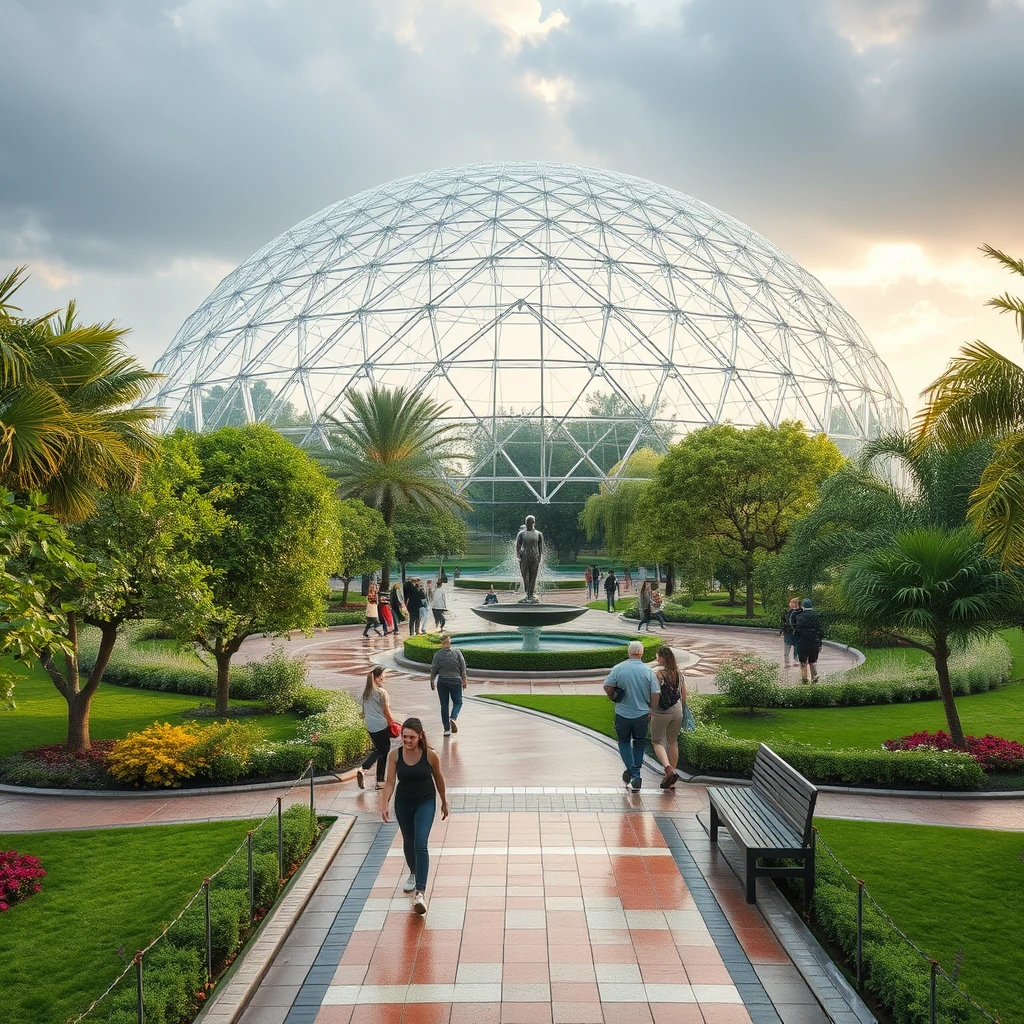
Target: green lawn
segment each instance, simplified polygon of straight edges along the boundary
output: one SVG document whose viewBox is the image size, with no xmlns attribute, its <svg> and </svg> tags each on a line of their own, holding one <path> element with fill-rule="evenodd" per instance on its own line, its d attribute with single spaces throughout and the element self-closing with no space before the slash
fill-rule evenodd
<svg viewBox="0 0 1024 1024">
<path fill-rule="evenodd" d="M 615 602 L 615 607 L 617 612 L 625 612 L 636 600 L 636 596 L 629 596 L 631 597 L 617 598 Z M 587 607 L 601 611 L 607 611 L 607 600 L 604 598 L 587 602 Z"/>
<path fill-rule="evenodd" d="M 128 957 L 147 944 L 184 905 L 206 877 L 229 857 L 255 822 L 235 821 L 203 824 L 110 829 L 91 831 L 0 835 L 0 848 L 38 856 L 47 872 L 42 891 L 0 915 L 0 961 L 3 965 L 3 998 L 0 1002 L 0 1024 L 54 1024 L 80 1013 L 118 974 L 124 964 L 119 949 Z"/>
<path fill-rule="evenodd" d="M 27 748 L 64 742 L 66 737 L 67 705 L 41 667 L 27 669 L 19 665 L 16 670 L 23 674 L 15 688 L 16 709 L 12 711 L 0 710 L 0 758 Z M 202 703 L 210 704 L 210 699 L 101 684 L 91 704 L 90 733 L 92 739 L 118 739 L 158 721 L 181 722 L 183 717 Z M 261 716 L 257 720 L 269 739 L 292 739 L 298 719 L 297 714 L 290 713 Z M 232 706 L 246 706 L 255 703 L 251 701 L 232 701 Z"/>
<path fill-rule="evenodd" d="M 1019 833 L 900 824 L 887 824 L 819 819 L 815 821 L 826 844 L 855 876 L 863 878 L 874 898 L 910 938 L 952 974 L 961 951 L 960 984 L 989 1012 L 1008 1024 L 1024 1022 L 1024 945 L 1019 940 L 1024 921 L 1024 840 Z"/>
</svg>

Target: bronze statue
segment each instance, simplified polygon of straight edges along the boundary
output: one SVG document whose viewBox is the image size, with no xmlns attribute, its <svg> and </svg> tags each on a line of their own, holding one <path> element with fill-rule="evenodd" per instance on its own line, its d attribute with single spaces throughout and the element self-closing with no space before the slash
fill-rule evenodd
<svg viewBox="0 0 1024 1024">
<path fill-rule="evenodd" d="M 539 604 L 539 599 L 535 594 L 537 578 L 543 551 L 543 534 L 534 528 L 536 519 L 531 515 L 526 518 L 525 527 L 518 533 L 515 544 L 515 551 L 523 581 L 525 597 L 520 603 Z"/>
</svg>

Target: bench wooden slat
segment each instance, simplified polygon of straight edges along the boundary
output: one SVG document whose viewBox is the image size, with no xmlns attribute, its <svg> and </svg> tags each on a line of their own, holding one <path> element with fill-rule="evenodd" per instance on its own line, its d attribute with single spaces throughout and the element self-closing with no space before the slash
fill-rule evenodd
<svg viewBox="0 0 1024 1024">
<path fill-rule="evenodd" d="M 725 825 L 746 855 L 746 897 L 749 903 L 756 900 L 756 877 L 802 875 L 804 879 L 804 904 L 809 905 L 814 879 L 813 814 L 818 790 L 790 765 L 764 744 L 760 744 L 756 756 L 751 787 L 742 789 L 715 787 L 708 789 L 711 812 L 711 840 L 716 842 L 718 825 Z M 796 867 L 759 865 L 759 859 L 794 859 L 803 861 L 803 866 Z"/>
</svg>

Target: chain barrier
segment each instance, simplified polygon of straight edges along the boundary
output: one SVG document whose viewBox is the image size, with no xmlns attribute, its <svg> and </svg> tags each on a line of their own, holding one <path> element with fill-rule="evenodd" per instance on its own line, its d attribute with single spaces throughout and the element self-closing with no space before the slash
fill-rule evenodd
<svg viewBox="0 0 1024 1024">
<path fill-rule="evenodd" d="M 873 909 L 885 922 L 929 967 L 931 974 L 932 1021 L 934 1022 L 935 990 L 935 980 L 938 975 L 979 1014 L 986 1020 L 995 1024 L 1001 1024 L 999 1018 L 989 1013 L 961 988 L 953 977 L 947 973 L 940 963 L 935 960 L 911 939 L 895 922 L 892 918 L 878 903 L 871 894 L 863 880 L 852 874 L 827 845 L 818 833 L 816 835 L 816 848 L 824 850 L 835 864 L 857 887 L 860 899 L 866 899 Z M 858 912 L 858 983 L 860 979 L 860 955 L 862 936 L 863 914 Z"/>
<path fill-rule="evenodd" d="M 145 948 L 141 949 L 127 963 L 124 969 L 96 999 L 78 1016 L 69 1020 L 67 1024 L 79 1024 L 89 1016 L 110 994 L 129 972 L 136 970 L 139 977 L 139 984 L 141 993 L 141 967 L 143 959 L 180 921 L 196 902 L 208 892 L 209 884 L 223 872 L 249 843 L 249 833 L 221 866 L 208 876 L 182 909 Z M 312 790 L 314 761 L 310 760 L 300 775 L 289 787 L 282 796 L 276 797 L 274 807 L 248 832 L 255 833 L 271 818 L 278 815 L 281 802 L 302 783 L 308 773 L 310 777 L 311 789 L 310 799 L 312 808 L 314 799 Z"/>
</svg>

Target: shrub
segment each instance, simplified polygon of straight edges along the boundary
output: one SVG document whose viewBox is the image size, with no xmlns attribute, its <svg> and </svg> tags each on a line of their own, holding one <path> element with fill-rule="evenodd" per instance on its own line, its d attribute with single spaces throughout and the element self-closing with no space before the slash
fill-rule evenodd
<svg viewBox="0 0 1024 1024">
<path fill-rule="evenodd" d="M 301 686 L 295 694 L 292 709 L 300 715 L 306 715 L 324 712 L 328 709 L 334 695 L 333 691 L 325 690 L 310 686 Z"/>
<path fill-rule="evenodd" d="M 41 891 L 40 879 L 47 875 L 37 857 L 12 851 L 0 851 L 0 912 L 8 910 L 13 903 L 23 900 L 35 893 Z"/>
<path fill-rule="evenodd" d="M 742 627 L 771 628 L 777 629 L 777 618 L 759 614 L 750 619 L 740 615 L 718 615 L 691 611 L 689 607 L 685 607 L 667 600 L 661 609 L 669 622 L 703 625 L 716 625 Z M 639 618 L 638 606 L 635 601 L 624 614 L 629 618 Z"/>
<path fill-rule="evenodd" d="M 300 691 L 305 685 L 307 674 L 306 660 L 302 658 L 290 658 L 278 647 L 261 661 L 250 663 L 248 667 L 253 694 L 271 713 L 284 713 L 293 707 Z"/>
<path fill-rule="evenodd" d="M 102 788 L 111 784 L 111 780 L 107 768 L 107 757 L 115 741 L 97 741 L 93 740 L 89 751 L 78 753 L 69 753 L 59 744 L 29 749 L 9 756 L 0 762 L 0 781 L 10 784 L 46 788 Z"/>
<path fill-rule="evenodd" d="M 693 595 L 686 591 L 679 591 L 667 598 L 662 610 L 667 605 L 671 605 L 683 609 L 688 609 L 693 605 L 694 601 Z"/>
<path fill-rule="evenodd" d="M 965 736 L 967 751 L 984 770 L 992 772 L 1007 771 L 1015 772 L 1024 770 L 1024 746 L 1018 742 L 1004 739 L 987 734 L 983 737 Z M 921 732 L 897 739 L 888 740 L 883 744 L 886 749 L 894 751 L 901 750 L 929 749 L 943 751 L 957 750 L 950 736 L 941 730 L 935 733 Z"/>
<path fill-rule="evenodd" d="M 756 714 L 756 709 L 774 707 L 779 703 L 778 664 L 752 654 L 743 654 L 730 657 L 721 664 L 715 676 L 715 684 L 719 691 L 726 695 L 732 705 L 747 708 L 750 715 Z"/>
<path fill-rule="evenodd" d="M 984 782 L 984 772 L 978 763 L 967 753 L 929 750 L 903 751 L 822 748 L 794 742 L 772 744 L 772 749 L 814 783 L 902 789 L 978 790 Z M 701 774 L 729 774 L 750 778 L 759 741 L 735 739 L 713 726 L 701 726 L 693 732 L 680 734 L 679 744 L 682 760 Z"/>
<path fill-rule="evenodd" d="M 360 707 L 352 696 L 345 692 L 330 693 L 330 701 L 322 712 L 307 716 L 299 725 L 296 732 L 297 738 L 307 742 L 313 742 L 313 735 L 357 728 L 361 732 L 365 733 L 365 728 L 360 712 Z"/>
<path fill-rule="evenodd" d="M 500 671 L 560 671 L 578 669 L 609 668 L 627 658 L 628 643 L 635 638 L 644 644 L 643 661 L 652 661 L 662 643 L 661 638 L 642 634 L 634 637 L 622 636 L 622 646 L 573 652 L 551 651 L 530 652 L 520 651 L 462 650 L 468 667 Z M 404 641 L 404 654 L 408 659 L 428 665 L 440 646 L 439 634 L 418 634 Z M 459 638 L 455 636 L 453 642 L 457 647 Z"/>
<path fill-rule="evenodd" d="M 249 721 L 230 720 L 222 722 L 214 722 L 198 731 L 190 756 L 197 767 L 197 774 L 219 782 L 232 782 L 247 775 L 251 768 L 253 752 L 264 739 L 263 731 L 256 723 Z"/>
<path fill-rule="evenodd" d="M 334 766 L 330 762 L 331 752 L 327 747 L 298 741 L 278 741 L 263 744 L 253 751 L 252 760 L 252 775 L 259 777 L 270 777 L 283 776 L 289 778 L 297 778 L 306 768 L 309 762 L 313 760 L 315 769 L 327 770 Z"/>
<path fill-rule="evenodd" d="M 363 612 L 344 611 L 342 612 L 329 612 L 325 612 L 325 622 L 328 627 L 334 626 L 351 625 L 363 625 L 365 621 L 365 616 Z"/>
<path fill-rule="evenodd" d="M 140 732 L 130 734 L 116 744 L 108 759 L 110 774 L 119 781 L 139 785 L 143 783 L 151 786 L 178 787 L 183 780 L 193 777 L 199 768 L 204 766 L 193 754 L 199 738 L 196 727 L 155 723 Z"/>
</svg>

